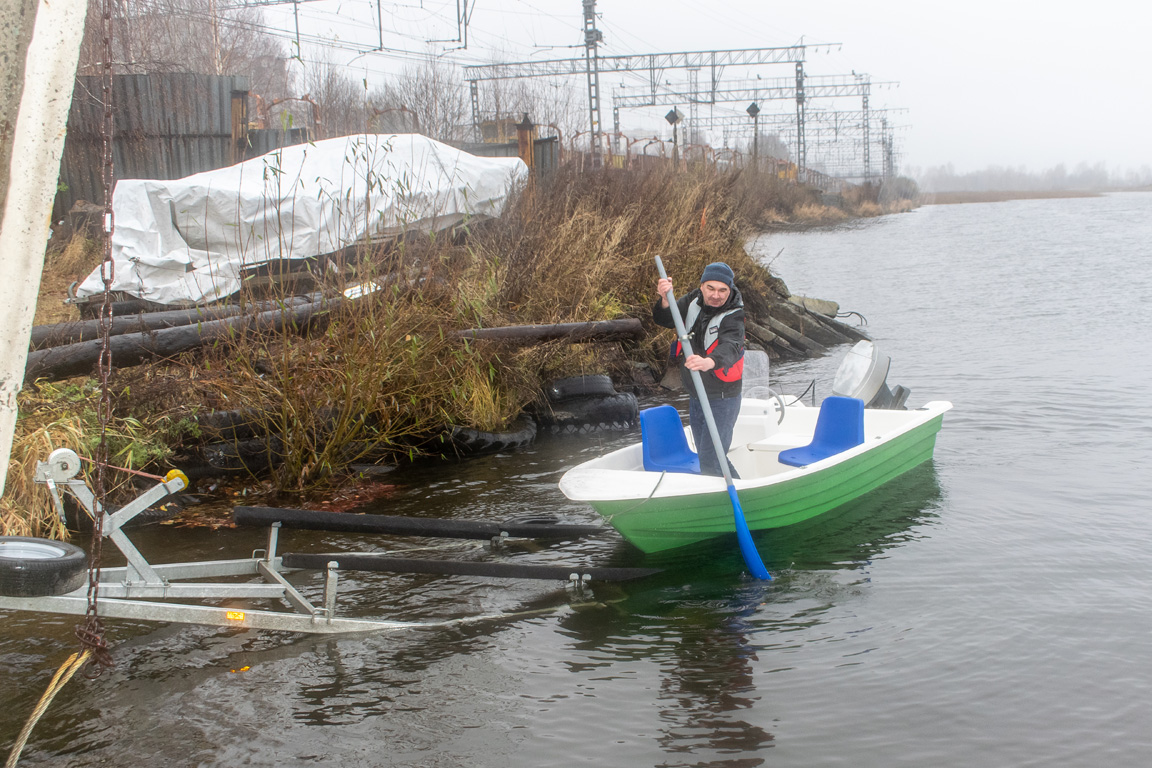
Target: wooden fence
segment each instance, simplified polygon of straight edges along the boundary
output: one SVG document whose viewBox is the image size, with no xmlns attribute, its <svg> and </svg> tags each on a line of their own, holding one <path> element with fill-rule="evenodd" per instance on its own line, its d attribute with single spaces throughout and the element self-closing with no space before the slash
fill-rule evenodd
<svg viewBox="0 0 1152 768">
<path fill-rule="evenodd" d="M 249 131 L 248 124 L 248 82 L 246 77 L 180 73 L 114 76 L 112 81 L 113 125 L 112 153 L 115 178 L 173 179 L 224 167 L 282 146 L 308 141 L 306 129 Z M 75 86 L 53 217 L 58 220 L 79 200 L 104 205 L 102 166 L 104 125 L 103 82 L 101 77 L 77 77 Z"/>
</svg>

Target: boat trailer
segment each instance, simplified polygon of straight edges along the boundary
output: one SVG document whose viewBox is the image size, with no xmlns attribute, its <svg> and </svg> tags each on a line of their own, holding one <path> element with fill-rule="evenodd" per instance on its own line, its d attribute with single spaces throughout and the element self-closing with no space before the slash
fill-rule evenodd
<svg viewBox="0 0 1152 768">
<path fill-rule="evenodd" d="M 579 588 L 591 580 L 626 581 L 658 573 L 660 569 L 547 566 L 407 559 L 360 553 L 279 555 L 278 540 L 281 527 L 286 527 L 491 539 L 496 546 L 511 537 L 572 538 L 603 530 L 600 526 L 557 525 L 538 521 L 499 523 L 480 521 L 452 521 L 248 507 L 238 507 L 234 513 L 239 524 L 268 525 L 267 546 L 242 559 L 151 564 L 128 537 L 123 527 L 138 515 L 167 496 L 182 491 L 189 484 L 183 473 L 173 469 L 162 481 L 113 513 L 105 512 L 84 480 L 77 478 L 81 461 L 71 449 L 57 449 L 36 466 L 35 481 L 47 487 L 58 515 L 65 516 L 60 492 L 71 494 L 94 521 L 94 528 L 121 551 L 128 565 L 100 569 L 97 612 L 103 617 L 322 634 L 390 631 L 448 626 L 509 617 L 505 612 L 434 622 L 411 622 L 337 616 L 337 595 L 340 570 L 367 570 L 563 580 Z M 78 586 L 78 575 L 74 573 L 61 594 L 0 594 L 0 609 L 83 615 L 88 611 L 88 583 Z M 302 569 L 323 570 L 325 575 L 321 605 L 313 604 L 284 575 Z M 38 539 L 22 539 L 44 545 L 25 549 L 34 559 L 24 563 L 42 568 L 55 556 L 35 552 L 61 552 L 62 543 Z M 246 607 L 245 600 L 278 600 L 290 607 L 292 612 Z M 222 582 L 209 580 L 249 576 L 248 582 Z"/>
</svg>

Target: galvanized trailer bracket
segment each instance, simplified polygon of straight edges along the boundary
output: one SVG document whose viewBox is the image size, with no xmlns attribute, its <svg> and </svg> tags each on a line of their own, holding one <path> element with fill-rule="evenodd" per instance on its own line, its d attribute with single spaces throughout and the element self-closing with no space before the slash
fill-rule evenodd
<svg viewBox="0 0 1152 768">
<path fill-rule="evenodd" d="M 156 502 L 187 487 L 187 478 L 176 470 L 116 512 L 106 513 L 84 481 L 76 477 L 80 468 L 79 456 L 69 449 L 58 449 L 36 467 L 35 480 L 47 487 L 60 518 L 65 516 L 60 492 L 71 493 L 94 521 L 94 533 L 112 541 L 126 558 L 126 566 L 100 569 L 98 613 L 105 617 L 324 634 L 385 631 L 440 627 L 505 618 L 524 614 L 492 613 L 436 622 L 412 622 L 336 617 L 339 570 L 371 570 L 561 580 L 580 593 L 589 580 L 629 580 L 657 573 L 659 569 L 542 566 L 448 561 L 409 560 L 376 554 L 278 555 L 279 534 L 283 523 L 274 517 L 302 511 L 237 508 L 269 527 L 267 547 L 244 559 L 150 564 L 125 533 L 123 526 Z M 576 536 L 598 531 L 600 527 L 458 521 L 447 524 L 403 518 L 382 520 L 387 533 L 490 539 L 496 549 L 512 535 Z M 89 607 L 87 585 L 65 594 L 36 596 L 0 596 L 0 609 L 84 615 Z M 284 575 L 299 570 L 324 570 L 323 606 L 314 605 Z M 249 608 L 245 600 L 280 600 L 292 612 Z M 295 524 L 300 527 L 321 527 L 333 524 L 327 519 Z M 253 577 L 246 581 L 199 581 L 226 578 Z M 357 521 L 340 520 L 347 530 L 355 530 Z"/>
<path fill-rule="evenodd" d="M 158 500 L 185 489 L 188 481 L 177 471 L 114 513 L 105 513 L 84 481 L 76 478 L 80 468 L 79 456 L 69 449 L 58 449 L 36 467 L 35 480 L 47 486 L 59 515 L 64 513 L 60 492 L 71 493 L 95 522 L 94 535 L 103 535 L 117 546 L 127 561 L 127 566 L 101 569 L 98 608 L 100 615 L 107 617 L 324 634 L 385 631 L 440 626 L 492 617 L 473 617 L 464 620 L 424 623 L 336 617 L 335 613 L 338 581 L 334 562 L 327 569 L 322 607 L 315 606 L 283 576 L 286 572 L 276 551 L 280 524 L 270 526 L 267 550 L 244 559 L 151 564 L 126 535 L 123 526 Z M 66 594 L 29 597 L 0 596 L 0 608 L 80 615 L 87 612 L 87 585 Z M 234 601 L 251 600 L 280 600 L 293 609 L 293 613 L 242 607 Z M 182 580 L 258 576 L 263 582 L 210 582 L 178 583 Z M 196 599 L 210 604 L 198 605 L 167 601 Z"/>
</svg>

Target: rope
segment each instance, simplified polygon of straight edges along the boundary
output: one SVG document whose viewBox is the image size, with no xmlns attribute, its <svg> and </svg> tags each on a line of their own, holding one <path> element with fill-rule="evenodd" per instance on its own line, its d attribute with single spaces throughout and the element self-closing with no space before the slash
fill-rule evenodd
<svg viewBox="0 0 1152 768">
<path fill-rule="evenodd" d="M 653 497 L 667 475 L 668 471 L 662 471 L 660 476 L 647 497 L 626 509 L 616 512 L 606 516 L 606 521 L 611 522 L 617 515 L 626 514 L 636 509 L 650 501 Z"/>
<path fill-rule="evenodd" d="M 845 311 L 843 312 L 838 312 L 836 315 L 837 318 L 856 316 L 860 321 L 859 325 L 868 325 L 868 321 L 861 313 L 854 311 Z"/>
<path fill-rule="evenodd" d="M 166 477 L 128 468 L 112 466 L 105 463 L 105 468 L 143 477 L 159 481 L 165 481 Z M 96 465 L 97 461 L 86 457 L 80 456 L 80 461 Z"/>
<path fill-rule="evenodd" d="M 92 651 L 86 650 L 72 654 L 57 671 L 20 733 L 13 747 L 5 764 L 5 768 L 14 768 L 33 729 L 40 719 L 57 693 L 63 688 L 80 668 L 87 662 Z"/>
<path fill-rule="evenodd" d="M 799 402 L 811 390 L 813 406 L 816 404 L 816 394 L 815 389 L 816 383 L 816 379 L 812 379 L 806 389 L 797 396 L 794 401 Z"/>
</svg>

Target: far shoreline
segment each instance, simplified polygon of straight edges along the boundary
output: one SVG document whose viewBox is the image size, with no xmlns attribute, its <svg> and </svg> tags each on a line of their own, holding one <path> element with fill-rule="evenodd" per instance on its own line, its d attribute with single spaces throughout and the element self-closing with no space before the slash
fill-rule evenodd
<svg viewBox="0 0 1152 768">
<path fill-rule="evenodd" d="M 941 205 L 975 203 L 1002 202 L 1012 200 L 1096 197 L 1102 196 L 1102 192 L 1083 190 L 1057 190 L 1011 191 L 989 190 L 987 191 L 960 191 L 923 193 L 920 198 L 921 205 Z"/>
</svg>

